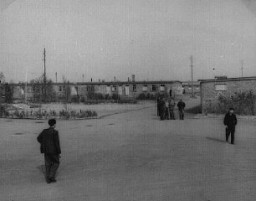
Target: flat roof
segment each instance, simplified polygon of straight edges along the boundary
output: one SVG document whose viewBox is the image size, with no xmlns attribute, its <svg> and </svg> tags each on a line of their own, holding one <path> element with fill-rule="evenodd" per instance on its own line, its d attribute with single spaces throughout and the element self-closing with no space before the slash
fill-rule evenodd
<svg viewBox="0 0 256 201">
<path fill-rule="evenodd" d="M 214 82 L 222 82 L 237 81 L 243 81 L 252 80 L 256 80 L 256 76 L 251 76 L 253 77 L 240 77 L 230 78 L 216 79 L 217 78 L 213 79 L 205 79 L 197 80 L 201 83 Z"/>
<path fill-rule="evenodd" d="M 135 82 L 131 81 L 112 81 L 110 82 L 78 82 L 75 84 L 86 85 L 115 85 L 132 84 L 167 84 L 180 83 L 181 85 L 181 81 L 133 81 Z"/>
<path fill-rule="evenodd" d="M 65 83 L 67 85 L 122 85 L 139 84 L 168 84 L 179 83 L 181 84 L 183 82 L 179 81 L 175 80 L 176 81 L 134 81 L 136 82 L 130 81 L 119 81 L 101 82 L 78 82 L 74 83 L 74 82 Z M 18 86 L 23 85 L 33 85 L 30 83 L 10 83 L 8 84 Z M 63 85 L 65 84 L 62 82 L 57 82 L 59 83 L 53 82 L 52 81 L 52 85 Z M 39 83 L 42 84 L 44 83 Z"/>
</svg>

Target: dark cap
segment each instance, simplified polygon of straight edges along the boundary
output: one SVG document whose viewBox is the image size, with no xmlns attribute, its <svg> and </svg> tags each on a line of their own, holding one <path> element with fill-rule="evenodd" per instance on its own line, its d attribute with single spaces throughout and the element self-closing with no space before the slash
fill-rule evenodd
<svg viewBox="0 0 256 201">
<path fill-rule="evenodd" d="M 234 108 L 232 107 L 230 107 L 229 110 L 234 110 Z"/>
<path fill-rule="evenodd" d="M 56 120 L 54 119 L 50 119 L 48 122 L 49 126 L 54 126 L 56 124 Z"/>
</svg>

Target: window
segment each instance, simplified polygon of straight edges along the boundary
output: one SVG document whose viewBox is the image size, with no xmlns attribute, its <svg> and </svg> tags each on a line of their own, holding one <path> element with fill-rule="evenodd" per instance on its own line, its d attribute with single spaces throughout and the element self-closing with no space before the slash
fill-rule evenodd
<svg viewBox="0 0 256 201">
<path fill-rule="evenodd" d="M 61 93 L 62 89 L 62 86 L 59 86 L 59 90 Z"/>
<path fill-rule="evenodd" d="M 87 88 L 88 93 L 89 92 L 93 92 L 94 90 L 94 86 L 92 86 L 88 85 Z"/>
<path fill-rule="evenodd" d="M 112 86 L 112 92 L 116 92 L 117 91 L 117 87 L 116 86 Z"/>
<path fill-rule="evenodd" d="M 111 89 L 110 86 L 107 86 L 106 89 L 107 94 L 110 94 L 111 93 Z"/>
<path fill-rule="evenodd" d="M 133 85 L 133 92 L 136 92 L 136 85 Z"/>
<path fill-rule="evenodd" d="M 147 92 L 148 88 L 147 90 L 147 85 L 144 85 L 142 88 L 143 93 L 144 92 Z"/>
<path fill-rule="evenodd" d="M 161 85 L 160 87 L 160 91 L 165 91 L 165 85 Z"/>
<path fill-rule="evenodd" d="M 217 84 L 219 85 L 215 85 L 215 90 L 218 91 L 226 91 L 227 90 L 227 86 L 224 84 Z"/>
<path fill-rule="evenodd" d="M 156 85 L 152 85 L 152 90 L 153 92 L 156 91 Z"/>
</svg>

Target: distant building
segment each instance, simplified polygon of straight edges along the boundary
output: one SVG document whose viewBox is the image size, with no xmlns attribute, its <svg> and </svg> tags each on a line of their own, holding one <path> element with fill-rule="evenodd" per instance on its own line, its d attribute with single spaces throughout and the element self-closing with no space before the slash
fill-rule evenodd
<svg viewBox="0 0 256 201">
<path fill-rule="evenodd" d="M 184 89 L 184 94 L 192 94 L 192 81 L 184 81 L 186 82 L 182 82 L 182 86 Z M 194 93 L 196 94 L 200 94 L 200 82 L 196 81 L 193 82 L 194 89 Z"/>
<path fill-rule="evenodd" d="M 121 98 L 137 98 L 141 94 L 148 94 L 152 95 L 165 94 L 171 95 L 172 97 L 182 95 L 183 91 L 182 83 L 179 81 L 135 81 L 135 77 L 133 77 L 132 81 L 120 82 L 122 81 L 104 82 L 91 82 L 69 83 L 52 83 L 52 88 L 57 100 L 59 101 L 64 100 L 66 93 L 68 87 L 70 91 L 70 96 L 74 96 L 87 99 L 88 96 L 92 94 L 101 94 L 105 97 L 107 95 L 111 97 L 115 94 Z M 29 83 L 28 84 L 21 83 L 17 84 L 11 84 L 13 91 L 13 99 L 17 101 L 22 101 L 26 99 L 26 101 L 38 101 L 40 90 L 34 90 L 35 86 Z"/>
<path fill-rule="evenodd" d="M 243 77 L 233 78 L 221 77 L 217 77 L 214 79 L 210 79 L 200 80 L 201 105 L 202 111 L 203 113 L 207 112 L 208 108 L 209 108 L 217 104 L 218 104 L 218 100 L 220 95 L 227 96 L 225 97 L 230 97 L 236 93 L 239 92 L 246 92 L 250 91 L 254 92 L 255 95 L 256 93 L 256 77 Z"/>
</svg>

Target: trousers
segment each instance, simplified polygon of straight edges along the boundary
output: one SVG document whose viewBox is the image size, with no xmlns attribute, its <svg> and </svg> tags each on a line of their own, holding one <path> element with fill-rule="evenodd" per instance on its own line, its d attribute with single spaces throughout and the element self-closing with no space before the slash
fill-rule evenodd
<svg viewBox="0 0 256 201">
<path fill-rule="evenodd" d="M 59 156 L 59 154 L 44 154 L 45 162 L 46 175 L 46 179 L 54 179 L 56 175 L 56 173 L 60 163 Z"/>
<path fill-rule="evenodd" d="M 179 110 L 179 114 L 180 120 L 184 120 L 184 110 Z"/>
<path fill-rule="evenodd" d="M 226 130 L 226 140 L 227 142 L 231 133 L 231 144 L 234 144 L 235 136 L 235 127 L 227 127 Z"/>
</svg>

